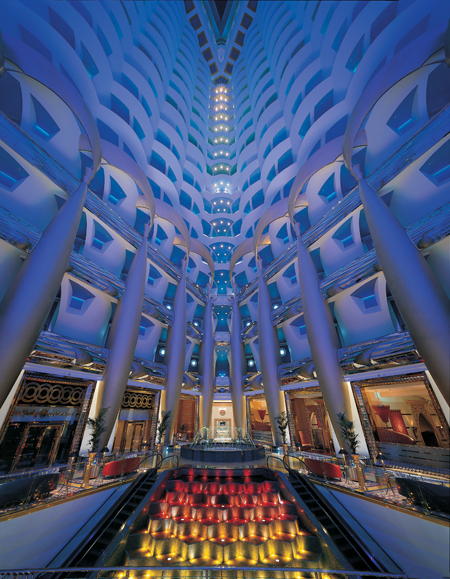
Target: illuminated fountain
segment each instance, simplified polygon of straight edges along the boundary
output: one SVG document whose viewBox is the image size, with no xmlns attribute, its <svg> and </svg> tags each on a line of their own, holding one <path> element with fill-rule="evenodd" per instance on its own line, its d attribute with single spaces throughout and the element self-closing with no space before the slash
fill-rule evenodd
<svg viewBox="0 0 450 579">
<path fill-rule="evenodd" d="M 211 464 L 220 463 L 248 463 L 265 457 L 264 447 L 255 444 L 251 437 L 244 428 L 235 428 L 231 431 L 224 431 L 221 429 L 203 427 L 195 434 L 193 442 L 189 445 L 182 446 L 181 451 L 181 457 L 190 460 L 204 462 Z"/>
<path fill-rule="evenodd" d="M 307 568 L 340 568 L 338 563 L 313 524 L 278 475 L 265 468 L 233 470 L 206 469 L 183 467 L 169 473 L 160 482 L 145 508 L 145 518 L 141 514 L 132 528 L 124 546 L 122 563 L 125 567 L 198 566 L 250 567 Z M 299 574 L 294 577 L 307 577 Z"/>
</svg>

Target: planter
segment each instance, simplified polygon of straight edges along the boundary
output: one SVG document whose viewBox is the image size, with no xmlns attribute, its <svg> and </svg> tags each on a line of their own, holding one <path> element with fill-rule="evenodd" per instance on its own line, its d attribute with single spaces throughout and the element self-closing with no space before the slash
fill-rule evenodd
<svg viewBox="0 0 450 579">
<path fill-rule="evenodd" d="M 357 480 L 359 484 L 360 490 L 365 491 L 367 490 L 365 475 L 364 469 L 360 462 L 360 456 L 356 454 L 352 454 L 351 456 L 354 464 L 354 472 L 355 470 Z"/>
<path fill-rule="evenodd" d="M 167 456 L 169 454 L 174 451 L 174 445 L 168 445 L 164 444 L 160 443 L 162 444 L 157 444 L 157 452 L 159 452 L 163 457 L 163 458 Z"/>
<path fill-rule="evenodd" d="M 82 487 L 86 489 L 89 485 L 89 482 L 91 477 L 91 473 L 93 465 L 94 460 L 98 453 L 94 452 L 89 452 L 89 456 L 84 475 Z"/>
</svg>

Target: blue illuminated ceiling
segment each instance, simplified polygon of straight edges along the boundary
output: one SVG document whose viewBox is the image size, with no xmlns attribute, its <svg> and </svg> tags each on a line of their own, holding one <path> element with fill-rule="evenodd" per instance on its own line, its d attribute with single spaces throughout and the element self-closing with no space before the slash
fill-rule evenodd
<svg viewBox="0 0 450 579">
<path fill-rule="evenodd" d="M 214 0 L 214 3 L 216 7 L 220 20 L 222 20 L 224 16 L 224 14 L 227 8 L 227 4 L 232 4 L 232 2 L 228 3 L 228 0 Z"/>
</svg>

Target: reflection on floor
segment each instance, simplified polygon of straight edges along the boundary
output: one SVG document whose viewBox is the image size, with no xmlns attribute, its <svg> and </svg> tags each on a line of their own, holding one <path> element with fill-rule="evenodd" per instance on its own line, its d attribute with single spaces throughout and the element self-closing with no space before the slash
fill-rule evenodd
<svg viewBox="0 0 450 579">
<path fill-rule="evenodd" d="M 384 485 L 379 485 L 366 480 L 367 490 L 363 492 L 360 491 L 359 483 L 351 480 L 343 479 L 340 481 L 335 482 L 336 486 L 345 488 L 363 495 L 367 497 L 398 506 L 405 507 L 420 513 L 421 512 L 443 518 L 450 519 L 450 515 L 442 511 L 436 511 L 414 504 L 406 497 L 400 494 L 394 484 Z"/>
</svg>

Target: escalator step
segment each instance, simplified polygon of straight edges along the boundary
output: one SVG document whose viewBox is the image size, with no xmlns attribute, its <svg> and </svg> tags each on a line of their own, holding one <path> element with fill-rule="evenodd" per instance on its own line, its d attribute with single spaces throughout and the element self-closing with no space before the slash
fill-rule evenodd
<svg viewBox="0 0 450 579">
<path fill-rule="evenodd" d="M 95 548 L 101 549 L 102 550 L 108 545 L 109 545 L 112 540 L 115 536 L 115 533 L 114 533 L 110 535 L 103 535 L 95 544 Z"/>
<path fill-rule="evenodd" d="M 349 544 L 347 539 L 339 530 L 335 530 L 331 529 L 332 530 L 328 530 L 329 535 L 331 536 L 336 543 L 339 542 L 339 544 L 343 546 L 343 548 L 347 545 Z"/>
<path fill-rule="evenodd" d="M 331 525 L 327 525 L 326 527 L 329 534 L 334 537 L 340 537 L 344 539 L 345 538 L 343 533 L 342 533 L 341 529 L 335 526 Z"/>
<path fill-rule="evenodd" d="M 345 540 L 342 534 L 339 530 L 333 529 L 327 529 L 329 535 L 337 544 L 338 540 L 340 542 Z"/>
<path fill-rule="evenodd" d="M 349 557 L 351 558 L 346 557 L 349 562 L 352 566 L 356 566 L 360 571 L 368 571 L 372 570 L 370 566 L 367 565 L 364 561 L 364 560 L 359 557 Z"/>
<path fill-rule="evenodd" d="M 84 560 L 87 561 L 93 562 L 97 560 L 101 554 L 101 551 L 96 549 L 95 550 L 91 550 L 88 554 L 85 555 Z"/>
<path fill-rule="evenodd" d="M 122 520 L 119 520 L 115 519 L 117 520 L 113 523 L 115 524 L 110 525 L 106 531 L 107 532 L 114 532 L 114 533 L 118 531 L 122 525 L 123 524 Z"/>
</svg>

